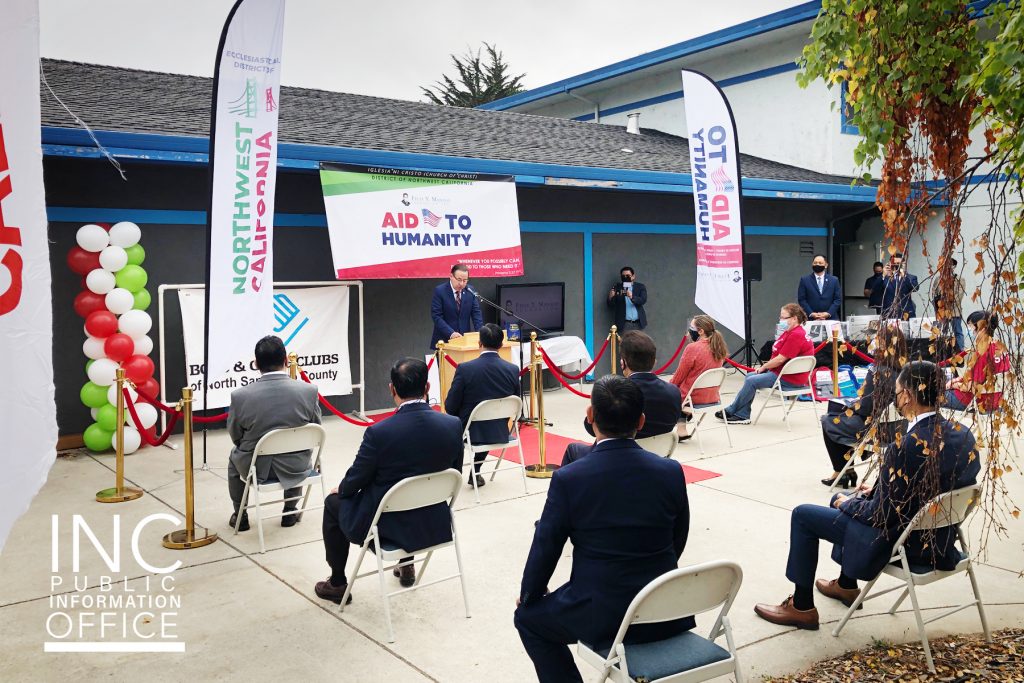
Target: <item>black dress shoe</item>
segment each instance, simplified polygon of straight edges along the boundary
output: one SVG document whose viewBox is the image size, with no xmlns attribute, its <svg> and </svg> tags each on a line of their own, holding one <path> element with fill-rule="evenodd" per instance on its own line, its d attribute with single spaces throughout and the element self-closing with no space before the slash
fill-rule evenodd
<svg viewBox="0 0 1024 683">
<path fill-rule="evenodd" d="M 415 581 L 415 569 L 412 564 L 394 568 L 393 575 L 399 578 L 401 587 L 410 587 L 414 585 Z"/>
<path fill-rule="evenodd" d="M 281 519 L 281 527 L 291 527 L 298 523 L 299 519 L 300 519 L 295 507 L 284 507 L 284 513 L 292 512 L 296 514 L 286 514 Z"/>
<path fill-rule="evenodd" d="M 240 525 L 239 524 L 238 531 L 240 532 L 244 531 L 248 531 L 250 528 L 248 517 L 246 513 L 243 513 Z M 230 517 L 229 522 L 230 527 L 234 528 L 237 521 L 238 512 L 236 512 Z"/>
<path fill-rule="evenodd" d="M 485 486 L 486 482 L 483 476 L 479 474 L 470 474 L 469 478 L 466 482 L 471 486 L 473 486 L 473 477 L 475 476 L 476 483 L 476 487 L 479 488 Z"/>
<path fill-rule="evenodd" d="M 347 583 L 340 586 L 333 586 L 329 579 L 315 583 L 315 592 L 318 597 L 322 599 L 329 600 L 339 605 L 347 587 Z M 345 605 L 351 604 L 353 598 L 350 592 Z"/>
</svg>

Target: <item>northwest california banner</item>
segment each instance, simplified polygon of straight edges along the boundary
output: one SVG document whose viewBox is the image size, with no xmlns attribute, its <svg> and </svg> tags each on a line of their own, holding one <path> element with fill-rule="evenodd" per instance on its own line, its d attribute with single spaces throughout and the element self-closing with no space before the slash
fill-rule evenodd
<svg viewBox="0 0 1024 683">
<path fill-rule="evenodd" d="M 451 265 L 462 263 L 468 266 L 473 277 L 502 277 L 524 275 L 514 177 L 452 172 L 434 172 L 322 163 L 320 172 L 335 271 L 338 279 L 429 278 L 449 276 Z"/>
<path fill-rule="evenodd" d="M 213 176 L 210 213 L 210 237 L 208 287 L 210 305 L 209 327 L 211 375 L 218 375 L 231 367 L 231 360 L 253 347 L 270 326 L 273 319 L 273 222 L 278 142 L 278 109 L 284 17 L 284 0 L 240 0 L 234 6 L 224 28 L 215 76 L 215 125 L 212 137 Z"/>
<path fill-rule="evenodd" d="M 55 459 L 57 433 L 52 358 L 51 280 L 49 263 L 42 162 L 39 75 L 39 24 L 37 0 L 13 0 L 4 3 L 0 21 L 0 354 L 4 361 L 0 365 L 0 436 L 3 440 L 0 460 L 0 551 L 16 519 L 27 510 L 31 501 L 42 486 Z"/>
<path fill-rule="evenodd" d="M 682 78 L 692 177 L 696 232 L 697 268 L 695 305 L 742 338 L 746 338 L 743 269 L 743 242 L 741 208 L 741 183 L 739 167 L 739 150 L 734 120 L 725 95 L 712 80 L 699 72 L 682 70 Z"/>
<path fill-rule="evenodd" d="M 352 384 L 348 345 L 349 319 L 349 288 L 345 286 L 322 287 L 279 290 L 274 296 L 274 323 L 242 351 L 230 360 L 230 370 L 225 373 L 210 373 L 207 407 L 202 402 L 204 349 L 203 338 L 204 297 L 201 290 L 179 290 L 179 300 L 182 317 L 187 381 L 195 396 L 194 409 L 227 407 L 230 403 L 230 395 L 233 390 L 257 381 L 260 376 L 253 357 L 256 341 L 265 334 L 272 333 L 284 340 L 287 351 L 298 354 L 298 364 L 325 397 L 352 394 Z"/>
</svg>

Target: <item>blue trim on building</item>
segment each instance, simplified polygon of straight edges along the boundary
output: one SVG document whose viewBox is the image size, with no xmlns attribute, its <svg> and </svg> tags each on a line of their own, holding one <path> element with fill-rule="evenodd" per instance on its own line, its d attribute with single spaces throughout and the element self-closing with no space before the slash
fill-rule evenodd
<svg viewBox="0 0 1024 683">
<path fill-rule="evenodd" d="M 502 111 L 582 87 L 725 45 L 782 28 L 814 19 L 822 6 L 820 1 L 809 2 L 651 52 L 562 80 L 480 106 L 481 109 Z"/>
<path fill-rule="evenodd" d="M 594 303 L 593 298 L 594 294 L 593 281 L 593 241 L 591 232 L 584 232 L 582 236 L 583 244 L 583 273 L 584 325 L 585 343 L 591 357 L 594 355 Z M 521 230 L 523 224 L 521 221 Z"/>
<path fill-rule="evenodd" d="M 840 130 L 842 134 L 859 136 L 859 128 L 855 125 L 849 123 L 849 109 L 847 101 L 848 93 L 848 82 L 844 79 L 840 85 Z"/>
</svg>

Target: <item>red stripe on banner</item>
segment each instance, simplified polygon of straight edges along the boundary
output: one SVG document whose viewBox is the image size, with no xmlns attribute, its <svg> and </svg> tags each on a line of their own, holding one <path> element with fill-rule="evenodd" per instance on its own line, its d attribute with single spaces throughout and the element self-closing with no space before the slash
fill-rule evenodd
<svg viewBox="0 0 1024 683">
<path fill-rule="evenodd" d="M 456 253 L 433 257 L 338 269 L 337 279 L 429 278 L 449 276 L 452 265 L 459 263 L 467 265 L 473 277 L 503 277 L 524 275 L 521 246 L 516 246 L 476 252 Z"/>
</svg>

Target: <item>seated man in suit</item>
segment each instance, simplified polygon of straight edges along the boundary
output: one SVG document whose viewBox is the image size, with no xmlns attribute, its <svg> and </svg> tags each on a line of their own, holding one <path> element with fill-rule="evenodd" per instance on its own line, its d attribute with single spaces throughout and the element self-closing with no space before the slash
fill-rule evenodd
<svg viewBox="0 0 1024 683">
<path fill-rule="evenodd" d="M 919 510 L 934 496 L 974 484 L 981 467 L 971 431 L 942 418 L 936 411 L 937 401 L 943 396 L 944 376 L 941 368 L 928 361 L 914 361 L 904 366 L 896 381 L 894 404 L 908 422 L 907 436 L 886 450 L 880 470 L 883 474 L 872 488 L 863 486 L 851 496 L 836 493 L 829 507 L 801 504 L 792 513 L 787 578 L 795 584 L 795 592 L 780 605 L 757 604 L 754 612 L 771 623 L 812 630 L 819 629 L 819 616 L 814 606 L 812 584 L 825 596 L 851 606 L 859 593 L 856 580 L 872 580 L 888 564 L 895 542 Z M 914 532 L 905 545 L 911 562 L 951 570 L 960 558 L 954 544 L 956 533 L 952 526 L 929 533 Z M 842 567 L 838 580 L 815 580 L 819 538 L 833 543 L 832 558 Z"/>
<path fill-rule="evenodd" d="M 291 379 L 286 370 L 287 354 L 282 340 L 275 336 L 266 336 L 257 343 L 255 349 L 255 362 L 261 373 L 260 380 L 232 392 L 227 422 L 227 430 L 234 444 L 228 463 L 228 485 L 234 511 L 228 523 L 234 528 L 240 509 L 245 506 L 242 499 L 245 488 L 244 478 L 249 472 L 255 446 L 264 435 L 273 430 L 322 422 L 316 386 L 308 383 Z M 272 473 L 285 489 L 284 512 L 296 511 L 301 490 L 299 485 L 307 478 L 311 465 L 311 452 L 307 450 L 259 458 L 257 462 L 257 476 L 259 480 L 268 480 Z M 292 527 L 299 519 L 297 513 L 282 516 L 281 526 Z M 250 528 L 247 514 L 243 512 L 238 531 L 245 531 Z"/>
<path fill-rule="evenodd" d="M 447 342 L 460 337 L 465 333 L 479 330 L 482 326 L 482 316 L 478 300 L 474 292 L 468 287 L 469 277 L 468 267 L 462 264 L 457 264 L 452 267 L 449 282 L 438 285 L 434 290 L 431 305 L 431 316 L 434 324 L 430 346 L 430 350 L 435 350 L 437 341 Z"/>
<path fill-rule="evenodd" d="M 587 413 L 598 441 L 589 455 L 570 467 L 563 467 L 554 473 L 526 564 L 514 621 L 541 683 L 582 681 L 568 646 L 581 640 L 595 647 L 607 646 L 613 638 L 631 601 L 648 582 L 675 568 L 688 538 L 689 512 L 685 479 L 680 464 L 641 449 L 634 440 L 635 433 L 644 426 L 644 396 L 636 382 L 609 374 L 594 384 Z M 631 627 L 626 642 L 646 642 L 671 637 L 694 627 L 692 618 Z M 549 594 L 548 584 L 569 538 L 573 545 L 573 563 L 570 581 Z"/>
<path fill-rule="evenodd" d="M 656 357 L 656 347 L 654 342 L 645 332 L 631 331 L 622 336 L 620 363 L 623 375 L 639 387 L 644 397 L 644 423 L 636 434 L 638 440 L 673 431 L 681 417 L 681 395 L 678 386 L 662 380 L 652 372 Z M 593 447 L 589 444 L 571 443 L 567 448 L 561 464 L 565 466 L 588 454 Z M 585 419 L 584 427 L 589 434 L 596 436 L 589 420 Z"/>
<path fill-rule="evenodd" d="M 824 255 L 818 254 L 812 259 L 812 273 L 801 277 L 798 287 L 797 301 L 806 313 L 809 320 L 838 320 L 840 316 L 840 310 L 842 302 L 842 293 L 839 279 L 827 273 L 828 263 Z"/>
<path fill-rule="evenodd" d="M 461 363 L 457 368 L 445 401 L 445 411 L 450 415 L 458 416 L 464 429 L 474 408 L 482 401 L 520 395 L 519 373 L 515 365 L 499 357 L 498 352 L 504 341 L 503 331 L 496 324 L 489 323 L 480 328 L 480 340 L 481 354 L 477 359 Z M 470 432 L 471 442 L 475 444 L 495 444 L 508 442 L 509 436 L 508 420 L 491 420 L 472 424 Z M 480 452 L 475 455 L 474 470 L 470 472 L 470 485 L 475 475 L 477 487 L 484 486 L 486 480 L 478 474 L 488 452 Z"/>
<path fill-rule="evenodd" d="M 461 467 L 463 456 L 459 419 L 432 410 L 426 401 L 428 388 L 427 367 L 422 360 L 407 358 L 395 362 L 390 373 L 390 391 L 397 409 L 393 415 L 366 429 L 354 462 L 339 485 L 326 497 L 323 518 L 323 538 L 331 576 L 315 585 L 317 597 L 339 603 L 347 587 L 345 570 L 350 544 L 362 544 L 381 500 L 394 485 L 406 478 Z M 381 517 L 378 528 L 382 537 L 412 552 L 451 540 L 451 520 L 448 506 L 440 503 L 427 509 L 387 513 Z M 405 588 L 414 584 L 415 576 L 413 564 L 395 567 L 394 573 Z M 412 556 L 401 561 L 412 563 Z"/>
</svg>

